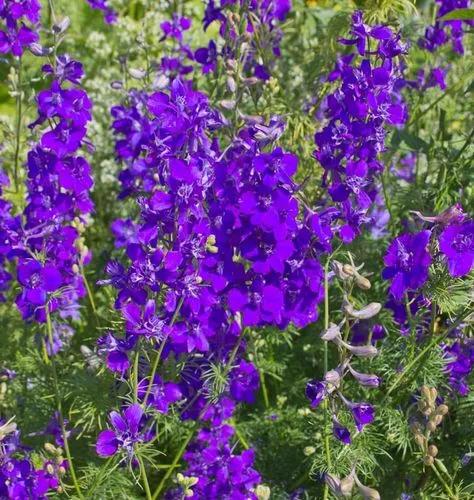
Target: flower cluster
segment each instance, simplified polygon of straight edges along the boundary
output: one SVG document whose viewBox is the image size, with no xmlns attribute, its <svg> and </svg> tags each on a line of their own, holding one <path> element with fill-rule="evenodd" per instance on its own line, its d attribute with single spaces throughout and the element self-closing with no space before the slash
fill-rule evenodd
<svg viewBox="0 0 474 500">
<path fill-rule="evenodd" d="M 404 234 L 394 239 L 390 245 L 384 258 L 385 268 L 382 274 L 384 279 L 391 280 L 390 293 L 399 302 L 408 291 L 419 291 L 428 279 L 429 269 L 434 257 L 446 263 L 450 275 L 455 278 L 466 276 L 474 266 L 474 222 L 466 217 L 460 206 L 454 206 L 436 217 L 425 217 L 417 213 L 421 219 L 435 225 L 431 231 L 425 230 L 415 234 Z M 433 255 L 433 246 L 437 241 L 441 256 Z"/>
<path fill-rule="evenodd" d="M 254 453 L 251 449 L 244 451 L 240 454 L 236 454 L 231 443 L 235 431 L 230 425 L 223 425 L 208 430 L 204 429 L 200 431 L 185 453 L 184 458 L 188 465 L 187 469 L 183 473 L 185 478 L 197 478 L 186 488 L 182 486 L 168 492 L 166 498 L 170 500 L 183 498 L 183 489 L 190 491 L 186 496 L 192 496 L 198 498 L 231 500 L 257 500 L 257 496 L 254 491 L 260 482 L 260 476 L 257 471 L 253 469 Z"/>
<path fill-rule="evenodd" d="M 460 9 L 465 9 L 470 7 L 470 0 L 436 0 L 439 6 L 436 16 L 436 20 L 435 24 L 426 28 L 424 37 L 419 40 L 419 45 L 426 50 L 432 52 L 436 51 L 439 47 L 451 42 L 454 51 L 460 54 L 464 53 L 463 39 L 464 35 L 463 23 L 473 26 L 473 21 L 464 21 L 460 19 L 456 20 L 442 20 L 441 18 L 451 12 Z"/>
<path fill-rule="evenodd" d="M 285 20 L 291 9 L 291 0 L 235 0 L 227 1 L 221 0 L 217 6 L 215 0 L 208 0 L 204 14 L 203 25 L 205 30 L 216 20 L 219 24 L 219 32 L 225 43 L 218 51 L 216 42 L 212 40 L 207 47 L 202 47 L 195 52 L 195 60 L 202 65 L 204 73 L 215 70 L 218 57 L 232 60 L 241 59 L 244 72 L 247 76 L 257 78 L 264 81 L 270 79 L 270 72 L 276 57 L 281 56 L 280 45 L 282 35 L 279 24 Z"/>
<path fill-rule="evenodd" d="M 5 299 L 4 293 L 8 291 L 12 277 L 6 268 L 7 262 L 7 258 L 11 251 L 12 247 L 12 242 L 9 236 L 13 229 L 18 223 L 18 219 L 14 218 L 11 213 L 12 207 L 11 203 L 7 201 L 3 198 L 3 192 L 4 188 L 8 188 L 10 184 L 10 180 L 4 171 L 0 169 L 0 301 L 4 301 Z"/>
<path fill-rule="evenodd" d="M 33 462 L 20 441 L 20 432 L 16 429 L 16 424 L 11 421 L 5 422 L 0 420 L 0 497 L 17 500 L 26 498 L 34 500 L 42 500 L 48 497 L 48 493 L 56 492 L 61 494 L 60 478 L 66 473 L 67 463 L 61 456 L 58 450 L 54 449 L 54 458 L 44 460 L 41 468 L 37 468 L 37 461 Z"/>
<path fill-rule="evenodd" d="M 81 269 L 90 260 L 90 254 L 80 234 L 84 231 L 85 218 L 94 208 L 88 194 L 93 184 L 90 167 L 86 159 L 78 153 L 87 131 L 87 124 L 91 117 L 91 103 L 85 91 L 77 86 L 83 75 L 82 65 L 66 56 L 58 56 L 54 66 L 44 65 L 43 72 L 54 75 L 50 88 L 40 91 L 37 97 L 38 118 L 30 127 L 37 128 L 47 123 L 39 142 L 28 154 L 27 169 L 27 185 L 28 195 L 22 230 L 11 253 L 18 259 L 17 279 L 23 289 L 17 298 L 17 304 L 24 318 L 44 322 L 48 313 L 56 311 L 61 318 L 77 316 L 78 300 L 85 292 Z M 54 322 L 54 338 L 63 336 L 61 322 Z"/>
<path fill-rule="evenodd" d="M 351 54 L 340 57 L 333 72 L 328 77 L 329 82 L 341 81 L 338 89 L 327 97 L 327 116 L 329 123 L 319 132 L 315 134 L 316 149 L 314 155 L 324 169 L 323 183 L 337 207 L 339 221 L 338 234 L 344 242 L 350 242 L 360 231 L 361 225 L 369 221 L 367 213 L 375 199 L 377 192 L 374 180 L 384 169 L 378 156 L 385 150 L 386 127 L 389 125 L 400 126 L 407 120 L 407 112 L 397 88 L 402 80 L 402 70 L 397 58 L 406 52 L 406 46 L 401 42 L 399 34 L 394 34 L 390 28 L 381 25 L 370 27 L 363 23 L 362 12 L 355 12 L 352 19 L 352 38 L 339 40 L 342 45 L 354 45 L 361 60 L 359 63 L 355 54 Z"/>
<path fill-rule="evenodd" d="M 107 24 L 112 24 L 116 22 L 117 18 L 117 13 L 109 4 L 109 0 L 86 0 L 92 9 L 98 10 L 102 11 L 104 15 L 104 19 Z"/>
<path fill-rule="evenodd" d="M 24 49 L 37 42 L 39 38 L 37 27 L 40 17 L 41 6 L 39 0 L 2 0 L 0 3 L 0 19 L 3 23 L 0 26 L 0 53 L 11 53 L 15 56 L 20 57 L 23 53 Z"/>
<path fill-rule="evenodd" d="M 455 340 L 453 344 L 444 346 L 443 350 L 447 363 L 445 369 L 449 379 L 449 383 L 453 391 L 465 397 L 470 391 L 468 381 L 469 377 L 474 369 L 474 342 L 472 338 L 468 338 L 462 336 Z"/>
</svg>

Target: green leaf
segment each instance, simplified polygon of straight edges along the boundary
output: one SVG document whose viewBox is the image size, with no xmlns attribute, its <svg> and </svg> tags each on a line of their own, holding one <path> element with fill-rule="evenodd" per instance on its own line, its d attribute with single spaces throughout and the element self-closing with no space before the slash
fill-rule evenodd
<svg viewBox="0 0 474 500">
<path fill-rule="evenodd" d="M 422 151 L 426 153 L 429 149 L 429 144 L 425 141 L 419 137 L 404 130 L 398 131 L 400 139 L 410 148 L 416 151 Z"/>
<path fill-rule="evenodd" d="M 474 9 L 469 8 L 466 8 L 462 9 L 457 9 L 448 13 L 439 19 L 444 21 L 453 20 L 470 20 L 474 19 Z"/>
</svg>

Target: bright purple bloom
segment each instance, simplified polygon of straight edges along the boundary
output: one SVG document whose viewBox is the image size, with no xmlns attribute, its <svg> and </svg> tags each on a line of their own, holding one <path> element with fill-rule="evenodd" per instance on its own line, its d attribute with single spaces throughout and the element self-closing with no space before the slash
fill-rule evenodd
<svg viewBox="0 0 474 500">
<path fill-rule="evenodd" d="M 326 384 L 323 382 L 315 380 L 312 380 L 307 383 L 305 393 L 307 398 L 310 400 L 312 408 L 317 408 L 321 402 L 326 396 L 327 394 Z"/>
<path fill-rule="evenodd" d="M 96 449 L 99 456 L 106 457 L 114 455 L 120 451 L 124 451 L 131 459 L 134 454 L 134 449 L 137 444 L 149 441 L 152 437 L 150 431 L 145 429 L 146 419 L 143 410 L 139 404 L 132 404 L 126 408 L 122 415 L 116 411 L 112 411 L 109 416 L 113 429 L 108 429 L 101 432 L 97 438 Z"/>
<path fill-rule="evenodd" d="M 454 277 L 460 277 L 468 274 L 474 266 L 474 221 L 468 220 L 460 224 L 451 224 L 444 229 L 439 238 L 439 242 L 440 250 L 444 255 L 447 261 L 449 273 Z"/>
<path fill-rule="evenodd" d="M 415 234 L 405 234 L 398 237 L 391 243 L 384 258 L 384 262 L 386 266 L 382 273 L 383 278 L 391 281 L 390 292 L 396 300 L 400 300 L 407 291 L 415 291 L 422 287 L 428 278 L 428 269 L 431 263 L 431 257 L 427 249 L 430 237 L 430 232 L 426 230 Z"/>
<path fill-rule="evenodd" d="M 336 418 L 337 417 L 333 417 L 333 433 L 334 437 L 346 445 L 350 445 L 352 441 L 350 433 L 348 429 L 339 422 Z"/>
</svg>

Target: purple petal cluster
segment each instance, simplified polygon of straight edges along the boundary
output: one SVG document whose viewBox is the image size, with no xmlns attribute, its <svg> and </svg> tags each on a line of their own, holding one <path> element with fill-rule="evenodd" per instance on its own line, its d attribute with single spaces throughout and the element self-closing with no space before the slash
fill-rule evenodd
<svg viewBox="0 0 474 500">
<path fill-rule="evenodd" d="M 361 225 L 369 221 L 368 211 L 377 196 L 377 188 L 374 181 L 384 168 L 378 156 L 385 150 L 386 126 L 401 126 L 407 120 L 407 111 L 397 88 L 403 80 L 399 56 L 406 53 L 407 47 L 389 27 L 380 25 L 371 27 L 363 23 L 362 13 L 358 11 L 353 14 L 351 32 L 352 38 L 339 40 L 342 45 L 355 46 L 357 54 L 341 55 L 334 70 L 328 77 L 329 82 L 340 82 L 337 90 L 328 96 L 326 115 L 329 123 L 319 132 L 315 134 L 316 149 L 314 155 L 324 169 L 323 183 L 337 208 L 339 221 L 338 234 L 345 243 L 350 242 L 360 231 Z"/>
<path fill-rule="evenodd" d="M 104 19 L 107 24 L 112 24 L 116 22 L 118 14 L 110 5 L 108 0 L 86 0 L 92 9 L 98 10 L 102 11 L 104 15 Z"/>
<path fill-rule="evenodd" d="M 472 26 L 473 21 L 453 20 L 444 21 L 440 19 L 447 14 L 455 10 L 469 8 L 471 3 L 470 0 L 436 0 L 436 3 L 439 5 L 434 25 L 427 27 L 425 31 L 424 37 L 419 40 L 419 45 L 426 50 L 432 52 L 436 51 L 439 47 L 451 42 L 454 51 L 460 54 L 464 53 L 463 39 L 464 35 L 464 29 L 463 22 Z"/>
<path fill-rule="evenodd" d="M 11 185 L 8 177 L 4 171 L 0 169 L 0 302 L 5 301 L 5 292 L 9 291 L 12 276 L 7 269 L 7 260 L 12 248 L 13 242 L 11 238 L 11 234 L 14 233 L 14 228 L 18 226 L 18 218 L 14 218 L 11 212 L 12 210 L 12 204 L 4 199 L 4 188 L 7 188 Z"/>
<path fill-rule="evenodd" d="M 123 452 L 131 459 L 133 458 L 135 446 L 140 443 L 145 443 L 149 441 L 154 437 L 148 425 L 148 420 L 142 408 L 139 404 L 132 404 L 125 409 L 122 414 L 112 410 L 109 416 L 112 428 L 103 431 L 99 434 L 96 445 L 97 454 L 103 457 L 112 456 L 119 452 Z"/>
<path fill-rule="evenodd" d="M 25 450 L 20 441 L 20 433 L 16 428 L 15 424 L 7 423 L 0 421 L 0 455 L 0 497 L 15 500 L 21 500 L 27 498 L 33 500 L 46 500 L 50 494 L 59 490 L 60 486 L 60 477 L 65 471 L 68 463 L 64 461 L 60 464 L 45 460 L 41 468 L 38 468 L 37 459 L 33 460 Z"/>
<path fill-rule="evenodd" d="M 253 491 L 260 482 L 260 474 L 253 468 L 254 458 L 254 451 L 250 449 L 246 450 L 239 454 L 235 453 L 234 447 L 231 442 L 235 432 L 231 426 L 224 425 L 208 429 L 202 429 L 188 447 L 183 459 L 189 464 L 183 472 L 184 476 L 198 478 L 197 483 L 192 486 L 193 497 L 212 500 L 256 500 L 257 496 Z M 166 499 L 183 499 L 183 492 L 180 488 L 168 492 Z"/>
<path fill-rule="evenodd" d="M 474 220 L 467 220 L 461 223 L 456 223 L 448 225 L 442 232 L 439 237 L 439 246 L 441 252 L 445 257 L 450 275 L 454 277 L 459 277 L 467 275 L 471 271 L 474 266 Z"/>
<path fill-rule="evenodd" d="M 17 257 L 17 279 L 22 289 L 17 298 L 17 305 L 25 319 L 34 319 L 41 322 L 46 320 L 46 306 L 61 317 L 77 317 L 78 299 L 84 295 L 85 289 L 80 270 L 90 259 L 90 254 L 81 236 L 87 216 L 93 208 L 89 193 L 92 186 L 91 169 L 87 161 L 78 151 L 85 140 L 87 125 L 91 118 L 91 103 L 85 91 L 77 85 L 83 73 L 81 64 L 65 56 L 58 58 L 55 67 L 48 65 L 44 67 L 44 72 L 54 74 L 50 88 L 40 91 L 37 97 L 38 118 L 30 127 L 43 129 L 40 141 L 28 154 L 27 169 L 27 205 L 24 211 L 24 220 L 21 232 L 17 235 L 15 248 L 10 252 L 10 257 Z M 57 323 L 55 343 L 64 338 L 64 329 Z M 49 347 L 54 353 L 58 345 Z"/>
<path fill-rule="evenodd" d="M 399 301 L 409 291 L 416 291 L 420 289 L 428 279 L 428 270 L 432 260 L 428 249 L 427 248 L 430 238 L 430 231 L 425 230 L 415 234 L 405 234 L 395 238 L 390 245 L 384 258 L 385 268 L 382 273 L 383 278 L 391 281 L 390 292 L 395 299 Z"/>
<path fill-rule="evenodd" d="M 10 53 L 18 57 L 22 55 L 24 50 L 39 40 L 37 29 L 40 18 L 41 5 L 39 0 L 0 0 L 0 53 L 5 54 Z"/>
<path fill-rule="evenodd" d="M 244 57 L 243 66 L 247 76 L 255 77 L 261 80 L 268 80 L 275 58 L 281 55 L 280 46 L 282 32 L 279 26 L 286 18 L 292 7 L 291 0 L 222 0 L 218 1 L 208 0 L 204 14 L 203 25 L 206 30 L 215 20 L 219 25 L 219 32 L 224 42 L 222 47 L 218 51 L 216 41 L 211 41 L 207 47 L 202 47 L 195 52 L 195 60 L 202 65 L 204 74 L 215 70 L 218 57 L 236 60 L 243 42 L 249 45 Z M 239 22 L 234 13 L 235 8 L 241 17 Z"/>
<path fill-rule="evenodd" d="M 462 338 L 455 340 L 453 344 L 444 346 L 444 355 L 447 362 L 445 369 L 451 388 L 456 392 L 462 396 L 466 396 L 470 391 L 468 381 L 471 374 L 474 369 L 474 338 Z"/>
</svg>

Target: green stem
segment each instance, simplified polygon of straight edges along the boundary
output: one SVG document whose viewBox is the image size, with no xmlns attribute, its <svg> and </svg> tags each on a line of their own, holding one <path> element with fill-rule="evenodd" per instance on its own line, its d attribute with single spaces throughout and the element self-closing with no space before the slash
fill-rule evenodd
<svg viewBox="0 0 474 500">
<path fill-rule="evenodd" d="M 151 372 L 150 379 L 144 399 L 144 405 L 146 406 L 147 401 L 153 387 L 154 379 L 163 350 L 167 340 L 167 335 L 163 339 L 155 357 Z M 173 326 L 178 316 L 184 300 L 184 297 L 181 298 L 171 320 L 170 327 Z"/>
<path fill-rule="evenodd" d="M 144 487 L 147 500 L 151 500 L 152 496 L 147 476 L 145 467 L 143 461 L 141 457 L 137 455 L 138 463 L 139 461 L 140 474 Z"/>
<path fill-rule="evenodd" d="M 411 369 L 419 364 L 421 360 L 429 350 L 443 340 L 456 328 L 473 312 L 469 309 L 467 312 L 462 314 L 442 335 L 438 336 L 433 336 L 427 346 L 410 362 L 406 366 L 404 370 L 396 379 L 387 391 L 382 403 L 383 404 L 391 393 L 396 389 L 404 378 L 409 374 Z"/>
<path fill-rule="evenodd" d="M 163 489 L 168 479 L 172 473 L 183 454 L 188 444 L 191 440 L 195 431 L 194 427 L 189 433 L 185 440 L 183 442 L 177 453 L 174 458 L 170 468 L 168 469 L 166 473 L 163 477 L 158 486 L 152 497 L 152 500 L 156 499 Z"/>
<path fill-rule="evenodd" d="M 262 370 L 260 368 L 259 370 L 259 374 L 261 387 L 264 401 L 265 408 L 268 409 L 269 407 L 269 400 L 268 393 L 265 381 L 265 376 Z"/>
<path fill-rule="evenodd" d="M 449 497 L 449 498 L 454 500 L 458 497 L 455 495 L 450 487 L 442 476 L 437 469 L 436 465 L 434 463 L 431 467 L 438 479 L 441 484 L 444 488 Z"/>
<path fill-rule="evenodd" d="M 78 482 L 73 463 L 66 432 L 63 416 L 62 403 L 59 391 L 59 385 L 54 354 L 50 359 L 51 369 L 53 377 L 53 382 L 58 415 L 58 419 L 60 424 L 62 437 L 64 442 L 64 447 L 74 486 L 80 499 L 84 498 Z M 47 331 L 49 340 L 51 347 L 53 344 L 53 337 L 52 324 L 49 310 L 49 306 L 47 303 L 46 308 Z"/>
<path fill-rule="evenodd" d="M 22 118 L 22 61 L 21 56 L 18 60 L 18 72 L 17 77 L 16 100 L 16 130 L 14 160 L 14 175 L 15 189 L 18 193 L 19 185 L 19 163 L 20 141 Z"/>
<path fill-rule="evenodd" d="M 329 257 L 325 265 L 324 274 L 324 325 L 325 331 L 329 326 L 329 281 L 328 276 L 330 260 Z M 328 406 L 327 399 L 324 399 L 323 405 L 325 412 L 325 430 L 324 443 L 327 465 L 329 471 L 331 469 L 332 465 L 330 450 L 330 445 L 328 429 L 329 425 L 328 418 Z M 324 354 L 323 363 L 324 373 L 327 373 L 328 369 L 328 342 L 324 341 Z M 327 500 L 329 496 L 329 491 L 327 483 L 324 484 L 324 500 Z"/>
<path fill-rule="evenodd" d="M 82 277 L 85 285 L 89 301 L 94 314 L 98 325 L 100 324 L 99 318 L 95 302 L 93 293 L 85 274 L 83 267 L 81 266 L 80 268 Z"/>
</svg>

